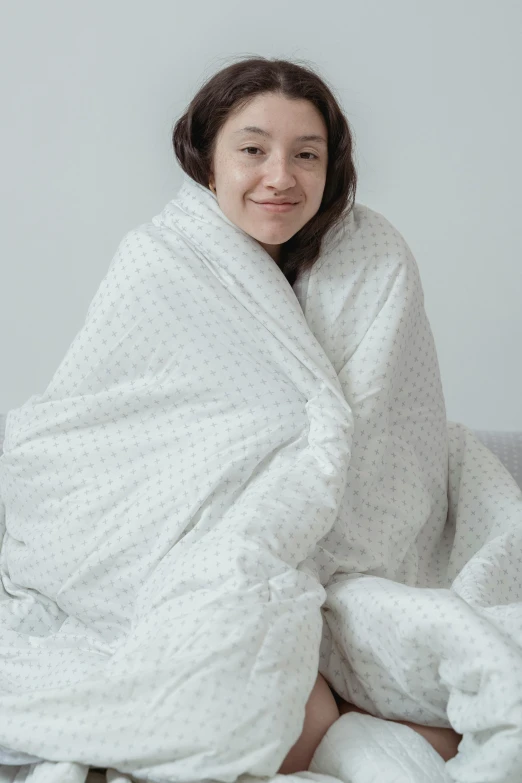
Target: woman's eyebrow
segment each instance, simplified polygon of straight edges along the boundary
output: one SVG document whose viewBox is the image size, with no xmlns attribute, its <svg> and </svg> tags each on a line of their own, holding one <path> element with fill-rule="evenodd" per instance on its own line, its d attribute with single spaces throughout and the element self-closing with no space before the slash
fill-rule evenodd
<svg viewBox="0 0 522 783">
<path fill-rule="evenodd" d="M 246 126 L 234 132 L 236 134 L 244 133 L 246 132 L 251 133 L 255 133 L 271 138 L 271 134 L 267 131 L 256 126 Z M 302 142 L 309 141 L 313 141 L 322 143 L 326 145 L 327 144 L 326 140 L 322 136 L 315 134 L 310 134 L 308 135 L 303 135 L 296 137 L 296 141 Z"/>
</svg>

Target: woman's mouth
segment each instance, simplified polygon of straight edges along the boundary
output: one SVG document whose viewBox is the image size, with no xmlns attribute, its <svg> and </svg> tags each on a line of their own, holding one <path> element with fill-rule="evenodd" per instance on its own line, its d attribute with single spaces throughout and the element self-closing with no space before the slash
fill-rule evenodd
<svg viewBox="0 0 522 783">
<path fill-rule="evenodd" d="M 252 202 L 269 212 L 287 212 L 292 210 L 297 204 L 288 203 L 276 204 L 268 202 Z"/>
</svg>

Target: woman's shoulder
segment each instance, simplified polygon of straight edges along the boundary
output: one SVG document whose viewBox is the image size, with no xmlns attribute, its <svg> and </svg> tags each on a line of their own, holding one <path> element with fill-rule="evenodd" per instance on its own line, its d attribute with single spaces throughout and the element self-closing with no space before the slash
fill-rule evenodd
<svg viewBox="0 0 522 783">
<path fill-rule="evenodd" d="M 335 230 L 328 235 L 324 247 L 324 262 L 318 265 L 314 275 L 319 275 L 322 266 L 330 275 L 341 274 L 348 266 L 353 274 L 361 275 L 363 279 L 370 279 L 376 276 L 385 279 L 399 275 L 407 281 L 412 281 L 417 285 L 420 281 L 419 269 L 415 258 L 407 242 L 393 222 L 380 212 L 360 202 L 355 202 L 343 215 Z"/>
<path fill-rule="evenodd" d="M 393 257 L 397 260 L 401 259 L 405 264 L 417 266 L 410 247 L 405 238 L 393 221 L 377 210 L 359 202 L 355 202 L 352 207 L 343 217 L 343 226 L 342 237 L 344 242 L 351 248 L 363 251 L 365 255 L 376 257 L 384 256 L 389 259 Z"/>
<path fill-rule="evenodd" d="M 392 235 L 404 241 L 404 239 L 394 223 L 382 213 L 360 202 L 355 202 L 350 210 L 349 208 L 343 216 L 343 223 L 349 233 L 357 232 L 362 233 L 370 231 L 375 232 L 375 237 L 380 237 Z"/>
</svg>

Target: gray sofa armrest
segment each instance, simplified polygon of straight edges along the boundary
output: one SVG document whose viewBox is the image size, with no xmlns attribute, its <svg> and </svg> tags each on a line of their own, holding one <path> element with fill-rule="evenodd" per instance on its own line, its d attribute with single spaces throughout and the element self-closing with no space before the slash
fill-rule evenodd
<svg viewBox="0 0 522 783">
<path fill-rule="evenodd" d="M 493 452 L 504 465 L 515 479 L 519 487 L 522 487 L 522 431 L 512 431 L 474 430 L 473 432 L 490 451 Z"/>
</svg>

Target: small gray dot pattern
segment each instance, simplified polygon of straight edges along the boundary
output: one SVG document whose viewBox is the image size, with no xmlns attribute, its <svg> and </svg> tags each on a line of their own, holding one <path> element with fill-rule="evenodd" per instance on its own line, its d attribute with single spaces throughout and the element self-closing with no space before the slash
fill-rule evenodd
<svg viewBox="0 0 522 783">
<path fill-rule="evenodd" d="M 325 238 L 319 261 L 293 288 L 259 243 L 226 218 L 212 193 L 186 176 L 178 194 L 155 218 L 125 234 L 88 309 L 85 320 L 44 392 L 8 412 L 0 471 L 3 518 L 0 535 L 0 782 L 85 781 L 91 767 L 106 768 L 107 781 L 145 780 L 180 783 L 272 779 L 301 732 L 308 698 L 319 670 L 341 696 L 381 718 L 449 726 L 464 735 L 457 757 L 446 764 L 450 781 L 504 783 L 522 779 L 522 492 L 504 465 L 465 425 L 447 421 L 438 362 L 417 265 L 402 235 L 380 214 L 358 203 Z M 324 766 L 298 776 L 325 782 L 340 779 Z"/>
</svg>

